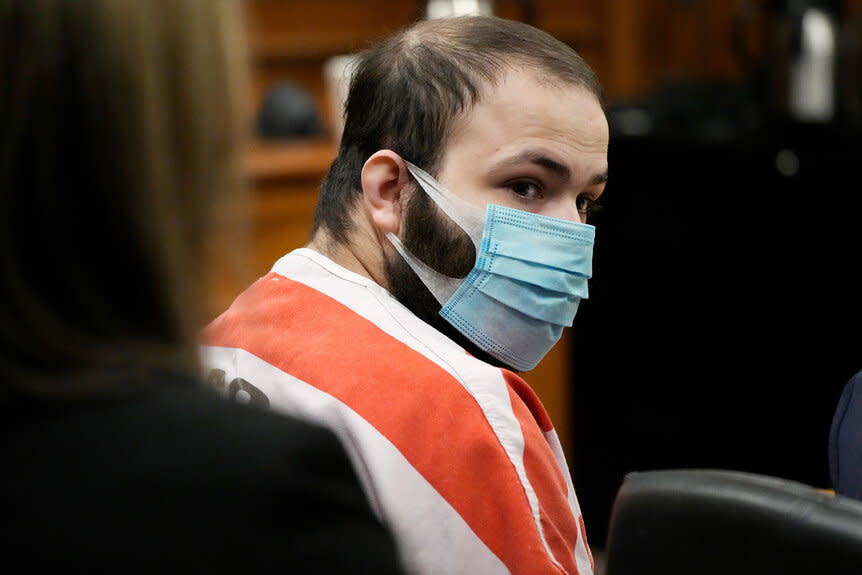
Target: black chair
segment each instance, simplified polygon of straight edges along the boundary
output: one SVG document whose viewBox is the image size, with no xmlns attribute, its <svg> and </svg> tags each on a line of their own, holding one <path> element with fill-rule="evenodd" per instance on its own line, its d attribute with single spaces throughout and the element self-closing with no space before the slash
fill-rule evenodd
<svg viewBox="0 0 862 575">
<path fill-rule="evenodd" d="M 310 92 L 298 85 L 290 81 L 283 81 L 275 84 L 268 89 L 262 101 L 257 120 L 257 136 L 263 140 L 302 140 L 319 138 L 324 135 L 324 123 L 318 112 L 314 99 Z"/>
<path fill-rule="evenodd" d="M 737 471 L 712 469 L 671 469 L 628 473 L 624 478 L 612 505 L 606 548 L 606 575 L 766 575 L 862 575 L 862 502 L 794 481 Z"/>
</svg>

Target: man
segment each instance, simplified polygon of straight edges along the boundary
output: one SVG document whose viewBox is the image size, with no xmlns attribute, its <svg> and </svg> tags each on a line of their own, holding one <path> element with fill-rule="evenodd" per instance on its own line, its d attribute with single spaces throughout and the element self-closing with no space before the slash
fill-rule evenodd
<svg viewBox="0 0 862 575">
<path fill-rule="evenodd" d="M 571 323 L 590 276 L 594 227 L 584 222 L 607 182 L 608 127 L 602 106 L 602 90 L 589 66 L 569 47 L 529 25 L 492 17 L 468 17 L 422 21 L 365 52 L 354 70 L 339 153 L 322 184 L 310 244 L 283 257 L 206 329 L 204 353 L 213 377 L 274 407 L 335 429 L 347 446 L 376 512 L 394 532 L 408 572 L 441 574 L 546 573 L 592 573 L 593 566 L 579 505 L 555 430 L 537 396 L 515 372 L 532 369 Z"/>
</svg>

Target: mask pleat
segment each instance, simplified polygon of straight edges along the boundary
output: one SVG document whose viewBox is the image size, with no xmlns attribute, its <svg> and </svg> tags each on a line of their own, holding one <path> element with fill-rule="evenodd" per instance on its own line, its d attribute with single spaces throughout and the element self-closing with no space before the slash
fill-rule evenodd
<svg viewBox="0 0 862 575">
<path fill-rule="evenodd" d="M 584 298 L 588 296 L 587 281 L 590 277 L 580 273 L 567 270 L 556 269 L 554 274 L 542 273 L 543 267 L 532 262 L 511 258 L 501 255 L 490 256 L 486 254 L 476 264 L 477 269 L 505 277 L 513 281 L 523 283 L 526 290 L 531 285 L 547 290 L 572 294 Z"/>
<path fill-rule="evenodd" d="M 482 293 L 508 307 L 514 312 L 518 312 L 533 318 L 563 326 L 571 326 L 581 297 L 575 295 L 550 290 L 530 288 L 529 284 L 515 280 L 495 281 L 492 274 L 482 273 L 486 275 L 472 284 Z"/>
</svg>

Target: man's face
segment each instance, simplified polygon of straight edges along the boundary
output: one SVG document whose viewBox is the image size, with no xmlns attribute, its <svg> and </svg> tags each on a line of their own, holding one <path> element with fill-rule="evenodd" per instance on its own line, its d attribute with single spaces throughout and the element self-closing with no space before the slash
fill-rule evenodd
<svg viewBox="0 0 862 575">
<path fill-rule="evenodd" d="M 603 192 L 607 176 L 608 124 L 597 98 L 585 88 L 543 81 L 529 71 L 512 69 L 498 85 L 488 89 L 479 103 L 454 126 L 436 178 L 442 186 L 468 203 L 481 207 L 491 203 L 576 222 L 585 222 L 590 208 Z M 408 250 L 440 272 L 451 276 L 464 277 L 475 262 L 474 245 L 467 235 L 441 212 L 417 185 L 405 211 L 402 239 Z M 440 305 L 399 255 L 386 259 L 387 278 L 393 295 L 420 317 L 464 344 L 465 340 L 438 316 Z"/>
<path fill-rule="evenodd" d="M 480 206 L 492 203 L 571 221 L 585 222 L 588 207 L 602 194 L 607 176 L 608 123 L 597 99 L 585 88 L 544 83 L 529 71 L 511 70 L 499 85 L 490 91 L 465 119 L 455 125 L 436 178 L 442 185 L 469 203 Z"/>
</svg>

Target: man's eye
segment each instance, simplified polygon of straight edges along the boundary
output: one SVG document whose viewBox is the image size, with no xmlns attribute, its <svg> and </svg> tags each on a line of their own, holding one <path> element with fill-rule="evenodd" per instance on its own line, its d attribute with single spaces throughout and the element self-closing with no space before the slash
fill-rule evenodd
<svg viewBox="0 0 862 575">
<path fill-rule="evenodd" d="M 542 194 L 539 186 L 533 182 L 527 181 L 516 181 L 508 184 L 507 187 L 515 194 L 520 197 L 528 199 L 541 198 Z"/>
<path fill-rule="evenodd" d="M 590 217 L 595 215 L 599 211 L 601 207 L 595 199 L 582 195 L 576 199 L 578 212 L 583 216 L 583 221 Z"/>
</svg>

